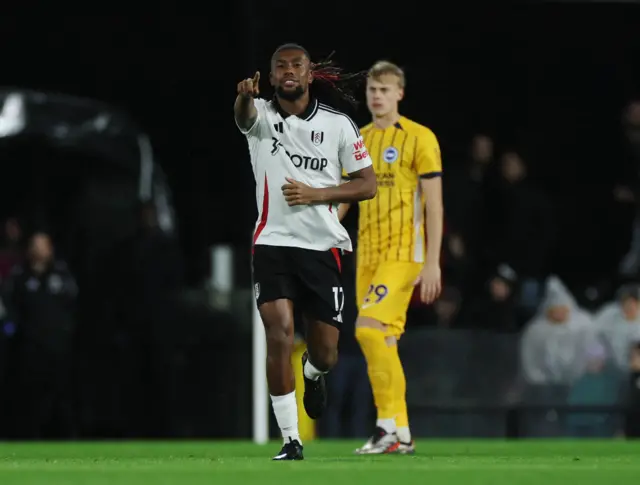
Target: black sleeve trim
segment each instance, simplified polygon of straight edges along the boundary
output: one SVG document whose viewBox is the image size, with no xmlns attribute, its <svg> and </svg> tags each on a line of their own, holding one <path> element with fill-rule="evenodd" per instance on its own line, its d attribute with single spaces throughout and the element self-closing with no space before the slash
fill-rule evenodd
<svg viewBox="0 0 640 485">
<path fill-rule="evenodd" d="M 442 175 L 442 172 L 430 172 L 432 173 L 428 173 L 420 174 L 420 179 L 430 179 L 443 176 Z"/>
</svg>

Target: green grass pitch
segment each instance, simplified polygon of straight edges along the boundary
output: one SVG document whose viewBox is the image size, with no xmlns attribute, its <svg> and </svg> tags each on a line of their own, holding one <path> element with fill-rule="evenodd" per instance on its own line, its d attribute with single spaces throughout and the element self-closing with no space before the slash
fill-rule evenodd
<svg viewBox="0 0 640 485">
<path fill-rule="evenodd" d="M 151 485 L 215 485 L 219 484 L 260 485 L 282 484 L 323 485 L 435 485 L 439 484 L 454 485 L 610 485 L 638 483 L 640 479 L 640 443 L 617 441 L 434 441 L 418 441 L 418 453 L 413 456 L 354 456 L 353 450 L 360 442 L 336 441 L 318 441 L 306 443 L 305 460 L 300 462 L 271 462 L 269 458 L 279 450 L 279 442 L 261 447 L 245 442 L 144 442 L 60 443 L 0 443 L 0 485 L 106 485 L 110 484 Z"/>
</svg>

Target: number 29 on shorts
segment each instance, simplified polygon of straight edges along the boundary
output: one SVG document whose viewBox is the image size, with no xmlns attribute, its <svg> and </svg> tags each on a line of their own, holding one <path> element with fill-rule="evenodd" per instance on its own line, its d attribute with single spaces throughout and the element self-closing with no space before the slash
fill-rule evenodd
<svg viewBox="0 0 640 485">
<path fill-rule="evenodd" d="M 366 296 L 364 300 L 364 304 L 368 305 L 380 303 L 378 302 L 382 301 L 386 297 L 388 293 L 388 289 L 386 285 L 381 284 L 377 285 L 370 285 L 370 286 Z"/>
</svg>

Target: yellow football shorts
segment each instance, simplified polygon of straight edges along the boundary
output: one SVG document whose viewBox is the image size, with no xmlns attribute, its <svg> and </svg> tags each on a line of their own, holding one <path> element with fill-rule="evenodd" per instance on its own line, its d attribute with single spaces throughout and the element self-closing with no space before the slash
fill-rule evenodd
<svg viewBox="0 0 640 485">
<path fill-rule="evenodd" d="M 424 265 L 420 263 L 393 261 L 386 261 L 374 266 L 358 265 L 356 279 L 356 295 L 360 316 L 373 318 L 388 326 L 387 335 L 399 337 L 404 333 L 407 311 L 414 288 L 414 283 Z"/>
</svg>

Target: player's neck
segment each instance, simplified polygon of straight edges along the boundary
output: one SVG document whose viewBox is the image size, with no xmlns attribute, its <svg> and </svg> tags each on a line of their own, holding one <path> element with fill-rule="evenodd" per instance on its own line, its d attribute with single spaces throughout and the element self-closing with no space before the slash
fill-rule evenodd
<svg viewBox="0 0 640 485">
<path fill-rule="evenodd" d="M 392 112 L 385 115 L 378 117 L 374 116 L 373 121 L 375 127 L 379 129 L 385 129 L 399 122 L 401 115 L 397 112 Z"/>
<path fill-rule="evenodd" d="M 302 113 L 307 109 L 310 102 L 310 97 L 308 92 L 301 97 L 295 101 L 291 101 L 287 100 L 277 97 L 278 104 L 279 104 L 282 110 L 290 115 L 296 116 Z"/>
</svg>

